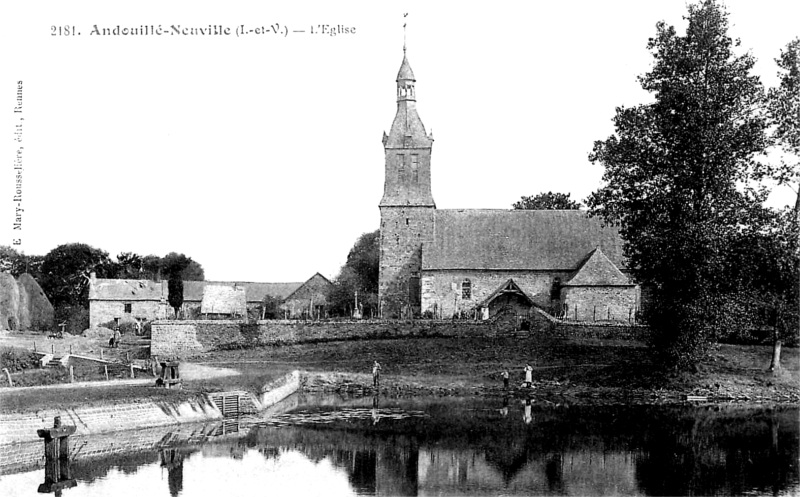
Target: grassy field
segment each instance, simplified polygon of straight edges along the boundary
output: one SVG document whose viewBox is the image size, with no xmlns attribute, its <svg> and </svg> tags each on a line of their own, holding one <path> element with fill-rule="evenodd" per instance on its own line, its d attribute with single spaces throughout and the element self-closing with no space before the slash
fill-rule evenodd
<svg viewBox="0 0 800 497">
<path fill-rule="evenodd" d="M 492 338 L 421 339 L 349 341 L 211 352 L 193 359 L 193 363 L 239 371 L 237 376 L 201 376 L 185 381 L 183 391 L 165 390 L 149 386 L 12 391 L 0 388 L 0 412 L 23 411 L 54 407 L 70 407 L 126 399 L 162 397 L 181 398 L 206 392 L 237 389 L 255 391 L 264 384 L 292 370 L 369 374 L 374 360 L 381 362 L 383 377 L 387 383 L 420 385 L 433 387 L 456 384 L 468 388 L 498 388 L 501 383 L 500 372 L 507 368 L 511 374 L 512 385 L 522 382 L 524 365 L 529 362 L 534 368 L 533 378 L 536 383 L 557 384 L 559 389 L 606 392 L 635 390 L 685 392 L 702 392 L 741 398 L 762 397 L 785 402 L 800 402 L 800 355 L 797 348 L 783 348 L 784 373 L 776 376 L 766 372 L 772 347 L 720 345 L 701 366 L 698 374 L 665 374 L 655 369 L 648 349 L 640 343 L 631 341 L 589 339 L 585 340 Z"/>
</svg>

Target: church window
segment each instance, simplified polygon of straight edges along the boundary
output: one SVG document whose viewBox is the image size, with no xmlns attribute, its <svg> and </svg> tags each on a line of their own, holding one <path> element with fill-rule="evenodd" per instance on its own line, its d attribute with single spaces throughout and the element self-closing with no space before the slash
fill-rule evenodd
<svg viewBox="0 0 800 497">
<path fill-rule="evenodd" d="M 406 224 L 408 227 L 409 223 L 409 218 L 406 218 Z"/>
<path fill-rule="evenodd" d="M 132 313 L 132 303 L 127 302 L 129 303 L 124 303 L 124 312 L 128 314 Z"/>
<path fill-rule="evenodd" d="M 410 165 L 412 177 L 414 182 L 418 183 L 419 179 L 418 168 L 418 155 L 412 153 L 411 158 L 411 165 Z"/>
<path fill-rule="evenodd" d="M 462 299 L 467 300 L 471 299 L 472 295 L 472 290 L 471 283 L 470 279 L 465 279 L 462 283 Z"/>
<path fill-rule="evenodd" d="M 404 179 L 405 171 L 405 155 L 403 154 L 398 154 L 398 176 L 401 181 Z"/>
</svg>

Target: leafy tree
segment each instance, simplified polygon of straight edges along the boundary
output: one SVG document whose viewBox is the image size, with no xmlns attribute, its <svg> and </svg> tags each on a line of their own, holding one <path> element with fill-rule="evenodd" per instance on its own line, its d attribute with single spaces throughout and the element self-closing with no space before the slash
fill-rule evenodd
<svg viewBox="0 0 800 497">
<path fill-rule="evenodd" d="M 346 262 L 333 282 L 333 288 L 328 298 L 331 312 L 342 315 L 349 315 L 353 312 L 355 304 L 355 293 L 358 292 L 359 305 L 363 307 L 364 314 L 369 315 L 371 311 L 377 311 L 380 245 L 380 231 L 377 230 L 360 236 L 349 253 Z"/>
<path fill-rule="evenodd" d="M 782 51 L 776 62 L 780 70 L 778 74 L 780 82 L 778 88 L 770 88 L 768 96 L 768 114 L 773 127 L 772 138 L 785 154 L 777 166 L 768 165 L 762 171 L 776 180 L 779 184 L 794 185 L 796 192 L 795 206 L 791 217 L 786 217 L 784 225 L 789 229 L 788 243 L 783 246 L 789 247 L 781 260 L 794 264 L 794 268 L 785 268 L 792 281 L 784 282 L 774 294 L 776 320 L 772 360 L 770 366 L 773 371 L 780 369 L 781 339 L 796 333 L 798 329 L 796 316 L 800 297 L 800 267 L 797 263 L 800 254 L 797 237 L 800 230 L 800 38 L 795 38 Z"/>
<path fill-rule="evenodd" d="M 0 246 L 0 272 L 8 272 L 17 278 L 22 274 L 27 273 L 34 277 L 37 282 L 41 281 L 41 266 L 45 257 L 38 255 L 26 255 L 9 246 Z"/>
<path fill-rule="evenodd" d="M 582 208 L 582 204 L 571 199 L 570 194 L 556 193 L 548 191 L 547 193 L 540 193 L 534 196 L 524 196 L 518 201 L 511 205 L 515 210 L 574 210 Z"/>
<path fill-rule="evenodd" d="M 141 279 L 144 273 L 143 262 L 143 258 L 137 254 L 130 252 L 123 252 L 117 255 L 116 270 L 116 278 L 125 279 Z"/>
<path fill-rule="evenodd" d="M 191 281 L 204 281 L 204 271 L 201 265 L 195 261 L 181 253 L 170 252 L 161 259 L 161 269 L 169 278 L 178 273 L 182 280 Z"/>
<path fill-rule="evenodd" d="M 175 273 L 168 278 L 168 303 L 174 310 L 176 319 L 178 318 L 180 309 L 183 303 L 183 281 L 180 277 L 180 273 Z"/>
<path fill-rule="evenodd" d="M 40 284 L 56 310 L 61 306 L 88 307 L 88 290 L 90 275 L 93 271 L 100 277 L 113 277 L 114 265 L 107 252 L 81 243 L 74 243 L 57 246 L 44 257 L 41 268 L 43 276 Z"/>
<path fill-rule="evenodd" d="M 142 271 L 143 279 L 158 281 L 161 281 L 162 261 L 160 257 L 151 254 L 143 257 L 142 260 Z"/>
<path fill-rule="evenodd" d="M 725 326 L 746 327 L 745 310 L 740 297 L 744 288 L 728 277 L 734 242 L 741 236 L 741 228 L 757 221 L 757 212 L 767 193 L 752 187 L 756 163 L 754 157 L 767 149 L 766 122 L 763 115 L 764 91 L 757 77 L 750 74 L 755 60 L 748 54 L 736 56 L 732 49 L 740 44 L 727 36 L 727 12 L 713 0 L 688 6 L 688 25 L 685 35 L 679 37 L 674 27 L 658 22 L 656 35 L 647 45 L 654 58 L 653 69 L 638 79 L 644 89 L 654 94 L 655 102 L 616 110 L 614 135 L 595 144 L 589 160 L 604 165 L 604 186 L 590 196 L 588 203 L 593 213 L 619 226 L 630 268 L 638 281 L 652 285 L 654 300 L 649 321 L 653 332 L 652 341 L 665 363 L 685 369 L 693 369 Z"/>
<path fill-rule="evenodd" d="M 786 155 L 781 160 L 778 166 L 766 166 L 766 172 L 781 184 L 794 184 L 796 189 L 795 217 L 800 218 L 800 44 L 800 38 L 796 38 L 787 45 L 776 62 L 780 70 L 778 74 L 780 80 L 779 87 L 769 89 L 768 100 L 768 107 L 770 122 L 773 126 L 772 137 Z"/>
<path fill-rule="evenodd" d="M 284 317 L 284 314 L 280 307 L 281 300 L 273 295 L 266 294 L 263 299 L 261 305 L 261 312 L 260 319 L 280 319 Z"/>
</svg>

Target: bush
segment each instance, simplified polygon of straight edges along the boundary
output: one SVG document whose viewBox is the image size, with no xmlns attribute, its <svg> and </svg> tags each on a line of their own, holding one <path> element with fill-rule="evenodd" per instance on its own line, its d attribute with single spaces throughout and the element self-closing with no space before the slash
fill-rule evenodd
<svg viewBox="0 0 800 497">
<path fill-rule="evenodd" d="M 65 331 L 74 335 L 80 335 L 89 325 L 89 309 L 79 306 L 75 306 L 63 305 L 55 310 L 56 323 L 66 323 L 66 327 Z"/>
<path fill-rule="evenodd" d="M 5 347 L 0 349 L 0 370 L 6 368 L 12 373 L 18 372 L 28 369 L 33 369 L 39 367 L 39 362 L 38 355 L 33 352 L 17 348 Z"/>
</svg>

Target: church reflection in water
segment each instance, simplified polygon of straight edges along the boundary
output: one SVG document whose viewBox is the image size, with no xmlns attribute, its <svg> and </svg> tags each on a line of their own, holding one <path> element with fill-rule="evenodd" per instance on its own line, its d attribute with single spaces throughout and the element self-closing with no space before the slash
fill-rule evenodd
<svg viewBox="0 0 800 497">
<path fill-rule="evenodd" d="M 425 416 L 402 416 L 389 402 L 376 397 L 364 399 L 358 409 L 347 411 L 335 406 L 281 417 L 280 423 L 228 420 L 187 441 L 162 434 L 159 448 L 87 461 L 78 458 L 66 469 L 79 484 L 105 478 L 113 467 L 123 475 L 133 475 L 142 467 L 156 465 L 167 472 L 166 483 L 171 496 L 186 495 L 186 478 L 225 478 L 206 470 L 218 457 L 241 464 L 253 458 L 274 463 L 267 467 L 286 465 L 290 455 L 299 456 L 314 468 L 330 468 L 342 475 L 357 495 L 563 495 L 738 494 L 750 492 L 787 493 L 798 490 L 798 409 L 727 410 L 718 408 L 667 408 L 655 406 L 592 408 L 545 405 L 529 399 L 497 399 L 491 402 L 442 401 L 425 405 Z M 186 469 L 203 460 L 204 475 Z"/>
</svg>

